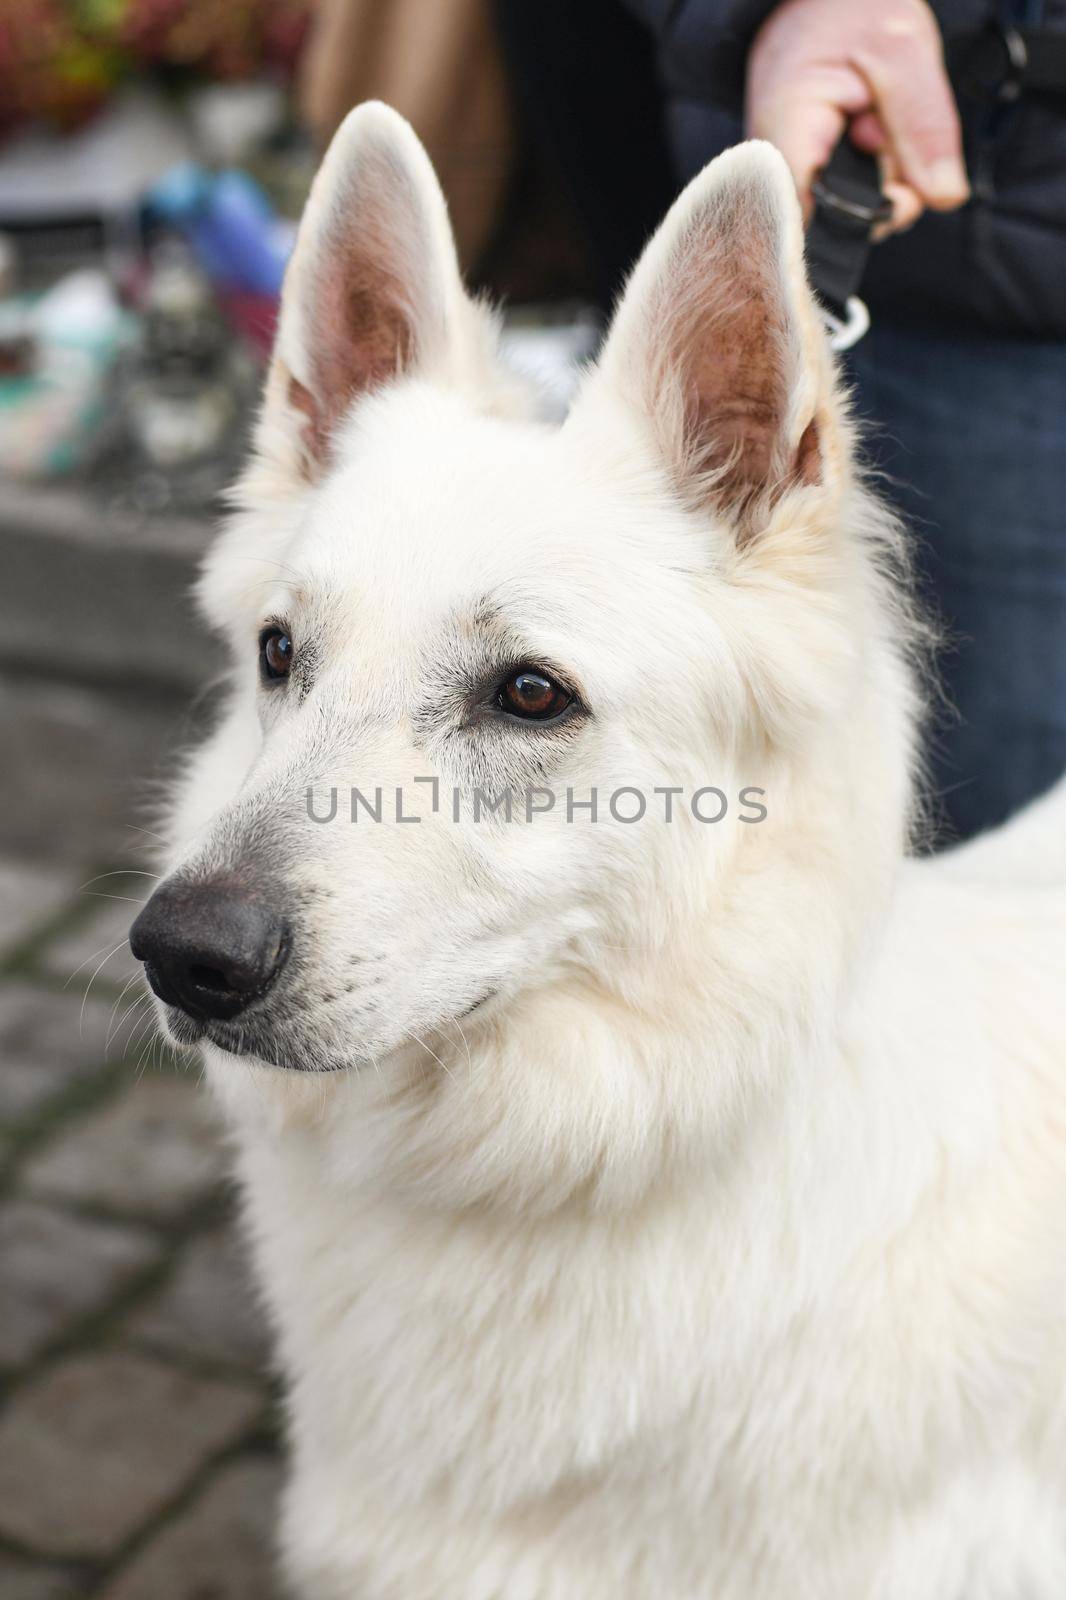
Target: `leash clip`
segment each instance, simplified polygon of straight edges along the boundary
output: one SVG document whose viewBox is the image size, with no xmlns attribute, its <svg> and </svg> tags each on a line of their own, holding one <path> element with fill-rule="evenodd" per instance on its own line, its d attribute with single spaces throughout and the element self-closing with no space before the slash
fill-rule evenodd
<svg viewBox="0 0 1066 1600">
<path fill-rule="evenodd" d="M 831 349 L 836 353 L 846 352 L 859 342 L 869 330 L 871 323 L 869 311 L 864 301 L 858 295 L 851 295 L 845 303 L 845 319 L 840 318 L 824 304 L 820 308 Z"/>
</svg>

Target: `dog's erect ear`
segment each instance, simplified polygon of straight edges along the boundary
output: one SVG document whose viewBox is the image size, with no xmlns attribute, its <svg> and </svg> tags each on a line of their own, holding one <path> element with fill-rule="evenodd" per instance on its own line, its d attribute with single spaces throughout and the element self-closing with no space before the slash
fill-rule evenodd
<svg viewBox="0 0 1066 1600">
<path fill-rule="evenodd" d="M 752 141 L 722 154 L 687 186 L 644 251 L 626 289 L 585 397 L 593 403 L 603 387 L 647 415 L 674 481 L 688 503 L 713 509 L 748 534 L 792 486 L 831 483 L 837 471 L 839 443 L 835 436 L 833 386 L 826 344 L 804 272 L 802 219 L 791 176 L 782 157 L 771 145 Z"/>
<path fill-rule="evenodd" d="M 476 312 L 463 292 L 445 201 L 427 155 L 408 123 L 390 108 L 372 101 L 352 111 L 336 133 L 313 183 L 285 280 L 277 335 L 265 402 L 262 447 L 278 446 L 277 426 L 298 438 L 304 471 L 312 474 L 325 461 L 334 431 L 355 398 L 406 372 L 447 375 L 457 341 Z"/>
</svg>

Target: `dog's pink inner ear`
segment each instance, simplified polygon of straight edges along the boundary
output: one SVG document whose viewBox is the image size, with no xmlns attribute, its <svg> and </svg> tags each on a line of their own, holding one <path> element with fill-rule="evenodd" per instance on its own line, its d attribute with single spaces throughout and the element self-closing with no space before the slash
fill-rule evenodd
<svg viewBox="0 0 1066 1600">
<path fill-rule="evenodd" d="M 393 174 L 391 184 L 382 184 L 380 174 L 373 174 L 370 181 L 354 183 L 344 199 L 344 213 L 335 219 L 318 250 L 304 317 L 309 384 L 289 377 L 289 403 L 305 416 L 304 435 L 310 454 L 319 465 L 325 460 L 335 430 L 355 399 L 401 375 L 418 358 L 419 321 L 425 321 L 426 306 L 416 307 L 420 285 L 404 282 L 403 273 L 417 274 L 427 255 L 411 189 Z"/>
<path fill-rule="evenodd" d="M 789 445 L 798 344 L 790 325 L 787 292 L 774 258 L 774 242 L 763 229 L 747 225 L 734 215 L 713 218 L 704 235 L 693 234 L 685 241 L 666 307 L 668 361 L 682 390 L 682 457 L 689 493 L 743 519 L 758 505 L 769 508 L 789 487 L 820 481 L 822 465 L 817 421 L 809 421 L 796 444 Z"/>
<path fill-rule="evenodd" d="M 374 269 L 369 263 L 356 263 L 354 279 L 346 282 L 339 263 L 322 274 L 312 312 L 311 388 L 290 377 L 289 402 L 306 416 L 305 438 L 317 462 L 324 460 L 333 432 L 355 398 L 397 377 L 411 363 L 416 345 L 412 322 L 403 307 L 398 284 L 386 272 Z"/>
</svg>

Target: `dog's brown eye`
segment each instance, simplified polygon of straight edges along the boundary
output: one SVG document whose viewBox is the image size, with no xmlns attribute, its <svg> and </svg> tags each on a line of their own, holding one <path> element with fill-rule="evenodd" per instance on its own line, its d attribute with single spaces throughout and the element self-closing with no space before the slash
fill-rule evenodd
<svg viewBox="0 0 1066 1600">
<path fill-rule="evenodd" d="M 292 662 L 293 650 L 291 638 L 281 629 L 273 627 L 264 630 L 260 637 L 260 659 L 263 676 L 269 680 L 278 680 L 288 676 Z"/>
<path fill-rule="evenodd" d="M 522 670 L 509 677 L 499 688 L 497 702 L 501 709 L 513 716 L 532 721 L 551 721 L 562 715 L 573 702 L 573 697 L 553 679 L 539 672 Z"/>
</svg>

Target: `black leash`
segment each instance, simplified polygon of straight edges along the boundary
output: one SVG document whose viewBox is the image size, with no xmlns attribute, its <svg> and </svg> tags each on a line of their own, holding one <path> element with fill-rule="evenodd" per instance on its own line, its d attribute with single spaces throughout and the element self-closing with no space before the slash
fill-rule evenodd
<svg viewBox="0 0 1066 1600">
<path fill-rule="evenodd" d="M 813 185 L 814 212 L 807 231 L 806 254 L 811 282 L 820 297 L 832 347 L 840 352 L 853 347 L 869 328 L 869 312 L 858 294 L 877 226 L 891 219 L 892 210 L 882 191 L 878 158 L 855 149 L 846 131 Z M 950 38 L 945 45 L 946 64 L 957 98 L 1010 105 L 1024 94 L 1066 98 L 1066 30 L 1007 28 L 992 23 L 978 34 Z"/>
<path fill-rule="evenodd" d="M 828 162 L 812 186 L 814 212 L 806 235 L 806 255 L 810 279 L 820 298 L 833 349 L 841 351 L 851 348 L 868 331 L 869 315 L 857 292 L 866 268 L 876 226 L 892 217 L 892 207 L 883 194 L 877 157 L 857 150 L 846 132 L 838 142 Z"/>
</svg>

